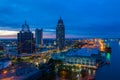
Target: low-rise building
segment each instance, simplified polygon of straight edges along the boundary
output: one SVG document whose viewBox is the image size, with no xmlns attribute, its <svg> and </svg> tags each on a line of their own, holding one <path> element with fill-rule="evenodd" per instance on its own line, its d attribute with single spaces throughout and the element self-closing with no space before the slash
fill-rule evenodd
<svg viewBox="0 0 120 80">
<path fill-rule="evenodd" d="M 82 48 L 80 49 L 72 49 L 67 52 L 53 54 L 52 57 L 53 59 L 57 60 L 61 60 L 66 63 L 73 64 L 90 65 L 88 66 L 96 66 L 96 60 L 99 59 L 104 59 L 102 57 L 98 56 L 98 52 L 99 53 L 98 49 L 90 49 L 86 48 Z M 93 56 L 93 54 L 95 55 L 97 56 Z"/>
</svg>

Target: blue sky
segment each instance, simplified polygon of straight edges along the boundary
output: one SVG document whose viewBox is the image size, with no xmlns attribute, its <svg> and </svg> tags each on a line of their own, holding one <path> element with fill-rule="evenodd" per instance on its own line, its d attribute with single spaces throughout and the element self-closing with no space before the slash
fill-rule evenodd
<svg viewBox="0 0 120 80">
<path fill-rule="evenodd" d="M 55 37 L 55 30 L 57 22 L 60 17 L 61 16 L 64 22 L 65 27 L 66 31 L 66 36 L 69 37 L 120 37 L 120 0 L 0 0 L 0 38 L 13 37 L 15 37 L 17 32 L 20 30 L 21 30 L 21 25 L 25 22 L 23 21 L 27 20 L 27 22 L 30 26 L 31 30 L 34 31 L 36 27 L 37 28 L 43 28 L 44 30 L 44 37 Z"/>
</svg>

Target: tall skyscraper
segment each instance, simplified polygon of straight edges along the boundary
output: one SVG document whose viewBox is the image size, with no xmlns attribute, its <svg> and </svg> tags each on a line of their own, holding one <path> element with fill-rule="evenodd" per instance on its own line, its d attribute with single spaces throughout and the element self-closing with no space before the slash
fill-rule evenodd
<svg viewBox="0 0 120 80">
<path fill-rule="evenodd" d="M 40 47 L 43 43 L 43 30 L 41 29 L 36 29 L 35 32 L 36 43 L 36 47 Z"/>
<path fill-rule="evenodd" d="M 34 42 L 33 33 L 30 31 L 29 26 L 26 22 L 25 20 L 25 22 L 22 26 L 22 30 L 17 34 L 18 46 L 18 52 L 19 54 L 24 53 L 29 53 L 30 54 L 34 52 L 35 50 L 35 46 Z"/>
<path fill-rule="evenodd" d="M 59 50 L 63 50 L 65 45 L 65 30 L 63 21 L 60 16 L 60 20 L 59 18 L 56 29 L 56 45 Z"/>
</svg>

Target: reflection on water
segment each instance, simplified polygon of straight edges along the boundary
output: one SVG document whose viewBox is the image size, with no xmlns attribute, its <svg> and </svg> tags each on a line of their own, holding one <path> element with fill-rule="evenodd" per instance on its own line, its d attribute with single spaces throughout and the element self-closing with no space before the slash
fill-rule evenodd
<svg viewBox="0 0 120 80">
<path fill-rule="evenodd" d="M 69 66 L 66 66 L 67 67 L 65 68 L 59 66 L 59 70 L 57 71 L 57 75 L 56 80 L 64 80 L 62 79 L 71 80 L 84 80 L 86 78 L 92 80 L 94 79 L 96 72 L 96 70 L 91 68 L 87 68 L 83 67 L 84 68 L 78 68 L 74 66 L 73 67 Z M 65 66 L 64 66 L 64 67 L 65 67 Z"/>
<path fill-rule="evenodd" d="M 93 75 L 97 74 L 96 73 L 96 70 L 93 70 Z"/>
<path fill-rule="evenodd" d="M 109 61 L 111 61 L 110 65 L 106 65 L 97 70 L 96 75 L 96 79 L 94 80 L 120 80 L 120 74 L 119 76 L 120 72 L 120 63 L 119 65 L 120 57 L 120 41 L 111 41 L 109 42 L 112 49 L 111 60 Z"/>
<path fill-rule="evenodd" d="M 118 43 L 120 46 L 120 41 Z"/>
<path fill-rule="evenodd" d="M 109 42 L 111 49 L 112 47 L 112 51 L 111 55 L 107 55 L 108 59 L 111 57 L 110 62 L 110 64 L 109 65 L 105 65 L 96 70 L 92 69 L 94 70 L 91 69 L 88 69 L 88 74 L 91 75 L 95 75 L 95 80 L 120 80 L 120 74 L 119 76 L 120 72 L 120 63 L 119 65 L 120 57 L 120 41 L 109 41 L 108 44 Z M 78 75 L 80 72 L 77 74 L 76 78 L 77 76 L 77 79 L 75 80 L 80 80 L 79 75 Z M 73 73 L 68 73 L 71 74 Z"/>
<path fill-rule="evenodd" d="M 87 65 L 83 64 L 74 64 L 76 63 L 72 64 L 67 65 L 69 64 L 65 64 L 57 66 L 57 78 L 56 76 L 57 79 L 55 80 L 64 80 L 62 79 L 71 80 L 94 80 L 96 76 L 96 72 L 101 71 L 98 69 L 100 69 L 105 66 L 110 66 L 110 63 L 109 65 L 111 58 L 111 53 L 110 52 L 112 51 L 108 52 L 110 51 L 106 52 L 107 51 L 103 52 L 103 51 L 99 53 L 102 54 L 102 58 L 104 53 L 105 57 L 104 55 L 105 58 L 104 61 L 98 61 L 100 65 L 99 66 L 98 68 L 90 67 L 89 63 L 88 65 L 86 64 Z M 98 72 L 97 77 L 101 75 L 103 73 L 99 74 Z M 99 80 L 106 80 L 106 79 L 104 79 L 104 76 L 103 79 L 99 79 Z M 86 63 L 86 60 L 83 60 L 83 63 L 85 61 Z M 110 80 L 108 78 L 107 80 Z M 109 49 L 108 47 L 107 49 Z"/>
</svg>

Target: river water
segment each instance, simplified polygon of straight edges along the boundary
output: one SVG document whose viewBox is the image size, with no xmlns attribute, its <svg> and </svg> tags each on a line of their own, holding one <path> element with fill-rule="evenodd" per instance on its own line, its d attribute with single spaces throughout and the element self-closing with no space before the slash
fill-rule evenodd
<svg viewBox="0 0 120 80">
<path fill-rule="evenodd" d="M 107 42 L 105 42 L 109 44 L 112 50 L 110 62 L 110 64 L 106 65 L 103 66 L 97 69 L 95 77 L 95 80 L 120 80 L 120 42 L 116 40 Z M 58 78 L 58 76 L 56 80 L 60 80 Z M 80 80 L 79 78 L 78 80 Z"/>
<path fill-rule="evenodd" d="M 107 42 L 109 43 L 111 48 L 112 48 L 111 60 L 109 61 L 111 62 L 110 65 L 106 65 L 98 69 L 96 73 L 96 77 L 95 80 L 120 80 L 120 43 L 117 41 L 109 41 L 111 42 Z"/>
</svg>

